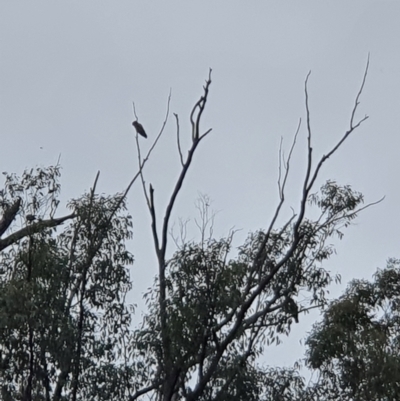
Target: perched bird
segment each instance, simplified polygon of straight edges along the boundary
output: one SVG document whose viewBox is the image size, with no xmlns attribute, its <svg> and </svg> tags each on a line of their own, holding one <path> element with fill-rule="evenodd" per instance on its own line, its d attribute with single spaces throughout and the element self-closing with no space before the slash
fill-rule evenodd
<svg viewBox="0 0 400 401">
<path fill-rule="evenodd" d="M 294 319 L 296 323 L 299 323 L 299 318 L 298 320 L 299 312 L 299 308 L 295 301 L 291 298 L 289 297 L 286 302 L 287 302 L 287 304 L 286 309 L 289 314 L 291 314 Z"/>
<path fill-rule="evenodd" d="M 36 218 L 37 217 L 31 214 L 27 214 L 26 217 L 26 219 L 28 223 L 33 222 Z"/>
<path fill-rule="evenodd" d="M 143 137 L 147 138 L 147 135 L 143 127 L 138 121 L 134 121 L 132 124 L 135 128 L 138 134 L 142 135 Z"/>
</svg>

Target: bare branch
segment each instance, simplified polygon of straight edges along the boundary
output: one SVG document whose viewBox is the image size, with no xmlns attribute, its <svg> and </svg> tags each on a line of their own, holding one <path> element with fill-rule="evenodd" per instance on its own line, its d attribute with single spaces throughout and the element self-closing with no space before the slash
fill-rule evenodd
<svg viewBox="0 0 400 401">
<path fill-rule="evenodd" d="M 362 93 L 363 89 L 364 88 L 368 72 L 369 66 L 370 54 L 368 54 L 367 63 L 364 74 L 361 86 L 358 93 L 356 97 L 355 104 L 352 113 L 350 123 L 350 130 L 353 126 L 353 123 L 356 111 L 358 107 L 359 103 L 359 99 Z"/>
<path fill-rule="evenodd" d="M 208 97 L 209 87 L 211 83 L 211 68 L 209 72 L 209 77 L 204 88 L 204 94 L 195 105 L 192 110 L 190 118 L 192 123 L 192 145 L 189 150 L 187 158 L 182 167 L 181 172 L 176 184 L 165 213 L 162 231 L 162 235 L 161 248 L 164 258 L 167 244 L 167 236 L 170 216 L 176 199 L 192 161 L 193 156 L 200 141 L 212 130 L 210 129 L 200 136 L 199 133 L 200 118 L 206 104 Z M 199 109 L 195 122 L 194 119 L 194 114 L 198 107 Z"/>
<path fill-rule="evenodd" d="M 249 295 L 239 308 L 231 313 L 220 323 L 225 324 L 234 318 L 233 324 L 223 341 L 219 343 L 219 349 L 210 362 L 207 370 L 197 385 L 194 391 L 189 395 L 188 399 L 194 399 L 201 394 L 207 383 L 213 374 L 226 348 L 233 340 L 245 321 L 250 325 L 260 318 L 264 318 L 266 314 L 272 310 L 271 308 L 279 295 L 277 294 L 269 300 L 262 310 L 257 311 L 245 320 L 244 320 L 253 303 L 262 293 L 278 271 L 287 263 L 294 254 L 299 245 L 301 238 L 299 231 L 300 226 L 304 219 L 308 195 L 315 182 L 317 176 L 322 165 L 340 146 L 344 141 L 367 117 L 354 124 L 353 119 L 365 81 L 368 68 L 368 63 L 361 87 L 357 96 L 351 119 L 350 128 L 339 142 L 327 155 L 322 157 L 313 173 L 312 170 L 312 152 L 311 139 L 312 133 L 307 84 L 310 74 L 308 74 L 305 83 L 305 87 L 307 126 L 308 137 L 307 140 L 307 169 L 303 184 L 303 190 L 298 217 L 295 214 L 290 221 L 297 217 L 293 229 L 293 239 L 291 244 L 285 254 L 268 273 L 261 278 L 256 288 L 250 293 L 250 280 L 244 294 Z M 282 183 L 282 159 L 284 164 L 285 163 L 280 146 L 280 159 L 278 185 L 280 200 L 268 230 L 260 246 L 252 268 L 255 272 L 256 267 L 264 263 L 266 256 L 264 251 L 275 222 L 280 212 L 284 199 L 284 186 L 288 174 L 290 157 L 293 150 L 300 125 L 300 123 L 289 155 L 285 177 Z M 345 216 L 337 216 L 338 221 L 347 217 L 351 217 L 364 208 L 360 208 L 352 214 L 348 214 Z M 293 291 L 296 282 L 293 277 L 290 286 Z M 278 304 L 274 308 L 282 308 L 284 304 Z M 299 250 L 304 255 L 306 247 Z M 285 302 L 290 302 L 288 297 Z"/>
<path fill-rule="evenodd" d="M 349 129 L 335 146 L 325 155 L 321 158 L 307 187 L 307 193 L 311 189 L 318 175 L 320 169 L 326 160 L 333 154 L 337 151 L 337 150 L 355 129 L 359 127 L 363 122 L 369 118 L 368 116 L 365 116 L 354 125 L 353 120 L 359 104 L 359 99 L 362 93 L 365 83 L 368 71 L 369 65 L 369 55 L 368 57 L 367 64 L 363 78 L 361 86 L 357 94 L 354 107 L 353 108 L 350 123 L 350 127 Z"/>
<path fill-rule="evenodd" d="M 284 158 L 282 148 L 283 141 L 283 137 L 281 135 L 281 137 L 278 154 L 278 178 L 277 182 L 278 186 L 278 191 L 280 198 L 281 200 L 282 198 L 282 189 L 281 184 L 282 166 L 282 160 L 284 163 Z"/>
<path fill-rule="evenodd" d="M 91 217 L 92 209 L 94 198 L 99 176 L 100 175 L 100 171 L 98 171 L 96 175 L 94 183 L 92 189 L 91 187 L 89 202 L 89 208 L 88 210 L 89 216 L 86 222 L 87 223 L 89 235 L 91 236 L 92 232 L 91 227 L 92 226 L 91 221 Z M 92 239 L 90 238 L 89 238 L 90 240 Z"/>
<path fill-rule="evenodd" d="M 297 138 L 301 125 L 301 119 L 300 119 L 295 133 L 289 153 L 288 158 L 286 162 L 284 160 L 285 173 L 282 185 L 281 184 L 280 180 L 281 176 L 281 160 L 279 163 L 279 174 L 278 183 L 280 199 L 284 201 L 284 191 L 289 173 L 290 169 L 290 163 L 294 148 L 295 148 Z M 279 149 L 279 154 L 281 154 L 281 148 L 282 142 L 281 140 L 280 151 Z"/>
<path fill-rule="evenodd" d="M 156 224 L 156 214 L 154 204 L 154 190 L 150 186 L 150 198 L 148 202 L 152 223 L 153 238 L 158 259 L 159 275 L 159 299 L 161 330 L 161 336 L 163 353 L 162 364 L 161 368 L 164 376 L 163 387 L 162 391 L 167 400 L 172 397 L 180 373 L 180 369 L 174 369 L 174 362 L 172 361 L 170 336 L 167 324 L 166 297 L 166 284 L 165 271 L 167 264 L 165 258 L 167 246 L 167 238 L 172 210 L 185 178 L 192 162 L 195 151 L 200 142 L 211 130 L 210 129 L 200 136 L 200 122 L 208 97 L 208 93 L 211 82 L 211 70 L 210 68 L 209 78 L 206 82 L 203 95 L 193 108 L 190 117 L 192 125 L 192 143 L 187 155 L 186 160 L 184 160 L 180 143 L 179 120 L 176 114 L 175 116 L 177 124 L 177 135 L 178 149 L 182 168 L 166 208 L 162 225 L 160 239 L 158 235 Z M 140 175 L 143 163 L 139 158 L 139 173 Z M 156 142 L 164 129 L 164 125 L 156 140 Z M 144 180 L 142 177 L 142 183 L 144 187 Z M 168 112 L 169 110 L 169 101 L 168 103 Z"/>
<path fill-rule="evenodd" d="M 96 175 L 94 183 L 92 188 L 91 189 L 91 195 L 90 197 L 92 202 L 94 197 L 94 196 L 98 181 L 100 173 L 100 171 L 98 171 Z"/>
<path fill-rule="evenodd" d="M 151 224 L 152 229 L 153 237 L 157 255 L 159 258 L 160 248 L 158 235 L 157 228 L 156 219 L 156 215 L 154 201 L 154 190 L 151 184 L 150 185 L 150 194 L 149 209 L 151 214 L 152 226 Z"/>
<path fill-rule="evenodd" d="M 150 211 L 150 200 L 148 194 L 146 190 L 146 186 L 143 174 L 143 169 L 139 169 L 140 177 L 142 185 L 143 192 L 146 199 L 146 202 L 149 209 Z M 138 163 L 140 167 L 141 164 L 141 154 L 139 140 L 138 135 L 136 135 L 136 140 L 138 159 Z"/>
<path fill-rule="evenodd" d="M 310 115 L 308 95 L 308 81 L 311 71 L 310 71 L 306 77 L 305 86 L 305 102 L 306 108 L 307 130 L 308 134 L 307 141 L 307 149 L 308 147 L 307 156 L 307 168 L 303 186 L 303 194 L 301 204 L 301 208 L 300 215 L 301 215 L 300 222 L 303 217 L 302 210 L 304 210 L 305 202 L 306 202 L 309 189 L 307 187 L 312 167 L 312 157 L 311 136 L 311 130 Z"/>
<path fill-rule="evenodd" d="M 210 67 L 209 73 L 209 77 L 207 81 L 206 80 L 206 85 L 203 87 L 204 91 L 204 95 L 200 97 L 200 98 L 193 108 L 190 116 L 190 120 L 192 125 L 192 140 L 194 141 L 199 138 L 200 121 L 202 114 L 204 110 L 208 95 L 209 87 L 211 83 L 211 76 L 212 70 Z M 194 121 L 194 115 L 198 107 L 199 110 L 195 119 Z"/>
<path fill-rule="evenodd" d="M 177 130 L 177 145 L 179 153 L 181 163 L 182 167 L 184 164 L 183 157 L 181 149 L 180 140 L 180 131 L 179 118 L 177 114 L 175 112 L 174 115 L 176 120 Z"/>
<path fill-rule="evenodd" d="M 199 141 L 201 140 L 206 136 L 212 131 L 212 128 L 209 129 L 199 137 Z"/>
<path fill-rule="evenodd" d="M 167 107 L 166 114 L 159 133 L 156 138 L 156 139 L 153 144 L 150 148 L 148 152 L 141 165 L 142 166 L 149 157 L 152 151 L 153 150 L 164 131 L 166 124 L 168 120 L 169 115 L 171 98 L 172 94 L 171 91 L 170 91 L 167 102 Z"/>
<path fill-rule="evenodd" d="M 265 247 L 270 237 L 272 231 L 280 212 L 285 200 L 284 192 L 288 176 L 290 169 L 290 163 L 291 159 L 294 149 L 301 124 L 301 120 L 300 118 L 293 140 L 289 153 L 287 161 L 285 164 L 285 173 L 282 185 L 280 183 L 281 169 L 281 165 L 279 165 L 279 173 L 278 184 L 280 199 L 279 203 L 275 210 L 275 212 L 268 228 L 265 235 L 264 239 L 259 248 L 257 255 L 254 260 L 253 269 L 257 271 L 256 265 L 260 263 L 260 259 L 262 256 Z M 290 223 L 294 217 L 293 215 L 288 223 Z"/>
<path fill-rule="evenodd" d="M 39 232 L 45 228 L 55 227 L 61 224 L 67 220 L 75 218 L 77 214 L 73 213 L 71 214 L 60 218 L 45 220 L 40 220 L 25 227 L 11 234 L 7 237 L 0 240 L 0 251 L 15 243 L 26 236 L 34 234 Z"/>
<path fill-rule="evenodd" d="M 189 221 L 189 219 L 184 220 L 180 218 L 179 221 L 179 234 L 175 234 L 174 230 L 175 226 L 175 224 L 171 227 L 170 231 L 170 235 L 177 249 L 181 249 L 182 245 L 186 243 L 187 231 L 187 225 Z"/>
<path fill-rule="evenodd" d="M 138 120 L 138 117 L 136 113 L 135 103 L 133 102 L 132 101 L 133 112 L 136 120 Z"/>
</svg>

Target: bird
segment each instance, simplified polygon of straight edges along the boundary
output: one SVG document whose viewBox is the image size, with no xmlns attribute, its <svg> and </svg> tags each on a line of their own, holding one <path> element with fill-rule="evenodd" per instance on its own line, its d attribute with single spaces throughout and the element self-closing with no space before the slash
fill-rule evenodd
<svg viewBox="0 0 400 401">
<path fill-rule="evenodd" d="M 36 218 L 36 216 L 31 214 L 27 214 L 26 217 L 27 222 L 29 223 L 33 222 Z"/>
<path fill-rule="evenodd" d="M 132 125 L 134 126 L 138 134 L 142 135 L 143 137 L 147 138 L 147 135 L 142 125 L 137 121 L 133 121 Z"/>
</svg>

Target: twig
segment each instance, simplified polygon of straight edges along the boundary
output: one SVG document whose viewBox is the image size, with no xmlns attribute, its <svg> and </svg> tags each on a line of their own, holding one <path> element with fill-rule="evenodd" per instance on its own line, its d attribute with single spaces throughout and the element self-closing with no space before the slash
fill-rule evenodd
<svg viewBox="0 0 400 401">
<path fill-rule="evenodd" d="M 180 131 L 179 118 L 177 114 L 175 112 L 174 115 L 176 120 L 177 130 L 177 145 L 180 157 L 181 165 L 183 166 L 184 164 L 183 157 L 181 149 L 180 140 Z"/>
<path fill-rule="evenodd" d="M 370 54 L 368 54 L 367 63 L 364 74 L 361 86 L 358 93 L 356 97 L 355 104 L 352 113 L 350 123 L 350 130 L 353 126 L 353 124 L 355 113 L 359 104 L 359 99 L 362 93 L 366 80 L 368 72 L 369 66 Z"/>
<path fill-rule="evenodd" d="M 193 108 L 190 116 L 190 120 L 192 125 L 192 140 L 194 141 L 199 138 L 200 119 L 204 110 L 208 95 L 209 87 L 211 83 L 211 76 L 212 70 L 210 67 L 209 72 L 209 77 L 207 81 L 206 80 L 206 85 L 203 87 L 204 91 L 204 95 L 200 97 L 200 98 Z M 193 118 L 195 112 L 198 107 L 199 109 L 198 113 L 196 117 L 196 121 L 195 122 Z M 207 133 L 205 135 L 209 133 L 207 131 Z"/>
<path fill-rule="evenodd" d="M 136 113 L 135 104 L 136 103 L 132 102 L 133 112 L 136 120 L 138 120 L 138 117 Z"/>
</svg>

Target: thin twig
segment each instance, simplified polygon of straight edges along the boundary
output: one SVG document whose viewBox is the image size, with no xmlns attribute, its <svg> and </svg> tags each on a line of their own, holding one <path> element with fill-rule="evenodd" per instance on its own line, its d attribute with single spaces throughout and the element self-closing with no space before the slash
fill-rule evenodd
<svg viewBox="0 0 400 401">
<path fill-rule="evenodd" d="M 180 140 L 180 130 L 179 119 L 178 114 L 174 113 L 175 119 L 176 119 L 177 133 L 177 145 L 180 158 L 181 163 L 182 167 L 184 164 L 183 157 L 181 149 Z"/>
<path fill-rule="evenodd" d="M 138 120 L 138 117 L 136 113 L 135 103 L 133 102 L 132 101 L 133 111 L 134 115 L 136 120 Z"/>
<path fill-rule="evenodd" d="M 209 72 L 209 77 L 207 81 L 206 80 L 206 85 L 203 87 L 204 91 L 204 95 L 200 97 L 200 98 L 193 108 L 190 116 L 190 120 L 192 125 L 192 140 L 194 141 L 199 138 L 200 121 L 202 114 L 204 110 L 208 95 L 209 87 L 211 83 L 211 76 L 212 70 L 210 67 Z M 197 108 L 199 109 L 195 121 L 194 120 L 194 112 L 195 114 Z"/>
<path fill-rule="evenodd" d="M 370 54 L 368 54 L 367 63 L 364 74 L 361 86 L 356 97 L 355 104 L 352 113 L 350 123 L 350 130 L 353 126 L 353 124 L 355 113 L 359 104 L 359 99 L 362 93 L 366 80 L 369 68 Z"/>
<path fill-rule="evenodd" d="M 150 196 L 149 209 L 150 211 L 152 224 L 151 224 L 154 241 L 154 246 L 155 244 L 156 252 L 159 259 L 160 256 L 160 248 L 158 234 L 157 230 L 156 215 L 154 201 L 154 190 L 151 184 L 150 185 Z"/>
<path fill-rule="evenodd" d="M 285 173 L 281 189 L 280 194 L 281 199 L 284 200 L 284 192 L 286 185 L 290 169 L 290 163 L 291 159 L 296 143 L 298 134 L 300 130 L 301 124 L 301 119 L 300 119 L 295 133 L 286 163 L 284 163 L 285 171 Z"/>
</svg>

